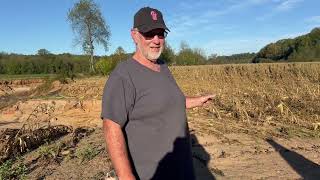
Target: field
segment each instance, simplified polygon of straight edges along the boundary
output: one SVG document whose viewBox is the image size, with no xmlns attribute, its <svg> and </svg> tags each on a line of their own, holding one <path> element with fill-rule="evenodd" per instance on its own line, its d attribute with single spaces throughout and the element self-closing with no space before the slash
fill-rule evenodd
<svg viewBox="0 0 320 180">
<path fill-rule="evenodd" d="M 260 64 L 169 67 L 182 91 L 188 96 L 195 96 L 215 93 L 216 97 L 208 107 L 195 108 L 187 111 L 188 119 L 192 140 L 194 163 L 198 179 L 316 179 L 320 177 L 320 63 L 281 63 L 277 64 Z M 23 177 L 30 179 L 101 179 L 113 169 L 104 145 L 100 116 L 102 90 L 106 81 L 107 77 L 92 77 L 77 79 L 64 85 L 57 81 L 47 82 L 38 79 L 20 80 L 14 79 L 0 80 L 0 150 L 1 154 L 0 179 Z M 6 160 L 12 157 L 3 150 L 11 149 L 17 155 L 14 161 Z M 33 144 L 28 141 L 26 137 L 35 139 Z M 47 141 L 35 140 L 40 136 Z M 13 141 L 9 143 L 10 137 Z"/>
</svg>

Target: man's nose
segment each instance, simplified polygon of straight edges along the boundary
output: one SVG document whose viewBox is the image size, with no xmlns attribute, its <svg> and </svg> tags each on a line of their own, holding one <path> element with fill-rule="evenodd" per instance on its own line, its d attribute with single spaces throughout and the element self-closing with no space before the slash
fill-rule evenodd
<svg viewBox="0 0 320 180">
<path fill-rule="evenodd" d="M 160 43 L 160 39 L 158 35 L 155 35 L 152 40 L 155 44 L 159 44 Z"/>
</svg>

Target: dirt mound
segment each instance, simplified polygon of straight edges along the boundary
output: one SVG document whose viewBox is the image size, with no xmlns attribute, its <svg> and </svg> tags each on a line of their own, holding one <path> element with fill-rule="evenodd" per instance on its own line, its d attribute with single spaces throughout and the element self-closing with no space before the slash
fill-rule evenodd
<svg viewBox="0 0 320 180">
<path fill-rule="evenodd" d="M 31 79 L 29 80 L 26 79 L 22 80 L 0 80 L 0 97 L 8 96 L 12 95 L 19 96 L 28 96 L 30 92 L 34 91 L 36 89 L 44 83 L 45 83 L 45 80 L 41 79 Z"/>
<path fill-rule="evenodd" d="M 101 99 L 105 82 L 106 82 L 106 78 L 104 77 L 91 77 L 93 78 L 81 79 L 74 81 L 76 82 L 71 82 L 71 83 L 63 87 L 61 94 L 64 96 L 71 97 L 75 97 L 81 99 L 89 99 L 87 98 L 93 99 L 91 98 L 97 99 Z"/>
<path fill-rule="evenodd" d="M 101 107 L 101 101 L 97 100 L 81 100 L 74 98 L 66 98 L 62 99 L 53 99 L 49 100 L 39 99 L 35 99 L 20 101 L 13 105 L 0 110 L 1 115 L 0 118 L 1 122 L 0 124 L 0 128 L 21 128 L 23 124 L 27 123 L 31 128 L 37 128 L 47 124 L 56 125 L 63 125 L 75 127 L 85 126 L 92 127 L 100 127 L 101 125 L 100 115 Z"/>
<path fill-rule="evenodd" d="M 40 84 L 44 82 L 46 80 L 40 79 L 23 79 L 21 80 L 0 80 L 0 85 L 21 85 L 19 86 L 24 85 L 29 85 Z"/>
</svg>

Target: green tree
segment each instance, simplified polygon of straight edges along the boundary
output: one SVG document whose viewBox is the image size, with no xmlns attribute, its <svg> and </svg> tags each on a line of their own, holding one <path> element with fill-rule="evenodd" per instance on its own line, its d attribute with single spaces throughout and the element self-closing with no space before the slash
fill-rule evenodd
<svg viewBox="0 0 320 180">
<path fill-rule="evenodd" d="M 117 63 L 118 63 L 127 59 L 128 59 L 129 56 L 124 50 L 121 46 L 119 46 L 112 55 L 111 55 L 107 58 L 114 61 Z"/>
<path fill-rule="evenodd" d="M 205 54 L 204 54 L 203 50 L 195 48 L 196 49 L 191 49 L 187 43 L 185 42 L 181 42 L 180 49 L 180 50 L 175 59 L 176 64 L 179 65 L 196 65 L 205 64 L 206 60 Z"/>
<path fill-rule="evenodd" d="M 21 74 L 21 64 L 18 60 L 14 60 L 7 63 L 7 68 L 6 72 L 9 74 Z"/>
<path fill-rule="evenodd" d="M 120 45 L 115 51 L 114 53 L 109 56 L 102 58 L 97 62 L 95 66 L 97 70 L 97 72 L 101 74 L 106 75 L 110 74 L 111 71 L 115 68 L 117 64 L 129 58 L 129 53 L 128 55 Z"/>
<path fill-rule="evenodd" d="M 41 56 L 45 56 L 51 54 L 48 50 L 44 49 L 39 49 L 37 52 L 37 54 Z"/>
<path fill-rule="evenodd" d="M 113 54 L 120 55 L 126 54 L 125 50 L 120 46 L 115 50 L 115 53 Z"/>
<path fill-rule="evenodd" d="M 90 55 L 90 71 L 95 73 L 94 64 L 94 44 L 102 44 L 107 52 L 108 48 L 108 45 L 110 34 L 109 28 L 104 19 L 101 13 L 101 11 L 97 4 L 92 1 L 94 0 L 81 0 L 75 4 L 73 8 L 69 10 L 68 15 L 68 19 L 74 32 L 77 36 L 75 39 L 77 43 L 82 45 L 82 49 L 86 54 Z"/>
<path fill-rule="evenodd" d="M 170 45 L 167 43 L 166 43 L 163 51 L 160 57 L 160 59 L 164 61 L 168 64 L 170 64 L 168 65 L 174 64 L 174 60 L 175 56 L 174 52 Z"/>
<path fill-rule="evenodd" d="M 191 49 L 189 45 L 188 45 L 186 41 L 181 41 L 180 46 L 180 51 L 187 50 Z"/>
<path fill-rule="evenodd" d="M 0 58 L 0 74 L 4 74 L 5 72 L 5 70 L 2 62 Z"/>
<path fill-rule="evenodd" d="M 99 73 L 103 75 L 109 75 L 112 70 L 116 67 L 117 63 L 117 61 L 116 60 L 111 58 L 106 57 L 101 59 L 95 64 L 98 74 Z"/>
<path fill-rule="evenodd" d="M 207 64 L 231 64 L 244 63 L 248 63 L 252 62 L 252 60 L 255 56 L 257 54 L 253 53 L 238 53 L 240 54 L 225 55 L 219 56 L 216 54 L 212 54 L 208 57 Z"/>
<path fill-rule="evenodd" d="M 252 62 L 256 63 L 261 62 L 270 61 L 319 61 L 320 57 L 320 28 L 314 28 L 310 33 L 291 39 L 283 39 L 278 41 L 274 43 L 270 43 L 260 50 L 253 59 Z"/>
</svg>

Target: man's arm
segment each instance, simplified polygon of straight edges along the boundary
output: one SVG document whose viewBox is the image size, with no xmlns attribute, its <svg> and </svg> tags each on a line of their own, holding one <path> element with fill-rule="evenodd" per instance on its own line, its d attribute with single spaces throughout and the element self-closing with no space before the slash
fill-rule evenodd
<svg viewBox="0 0 320 180">
<path fill-rule="evenodd" d="M 121 128 L 120 125 L 108 119 L 104 119 L 106 120 L 103 120 L 103 127 L 104 135 L 107 147 L 107 150 L 109 154 L 119 180 L 134 180 L 135 178 L 132 172 L 132 171 L 127 150 L 127 148 L 124 136 Z"/>
<path fill-rule="evenodd" d="M 205 95 L 207 96 L 193 97 L 186 97 L 186 108 L 188 109 L 196 107 L 202 106 L 206 104 L 216 96 L 214 95 Z"/>
</svg>

